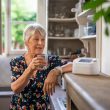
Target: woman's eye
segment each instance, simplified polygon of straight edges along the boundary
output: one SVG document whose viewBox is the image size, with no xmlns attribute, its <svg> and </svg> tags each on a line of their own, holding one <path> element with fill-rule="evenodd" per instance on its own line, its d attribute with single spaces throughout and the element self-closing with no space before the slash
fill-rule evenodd
<svg viewBox="0 0 110 110">
<path fill-rule="evenodd" d="M 33 40 L 38 41 L 40 39 L 35 39 Z"/>
</svg>

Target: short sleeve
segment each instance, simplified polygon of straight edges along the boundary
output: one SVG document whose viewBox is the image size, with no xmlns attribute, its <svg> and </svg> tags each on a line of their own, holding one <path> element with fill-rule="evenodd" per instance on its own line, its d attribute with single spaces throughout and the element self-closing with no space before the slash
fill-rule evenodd
<svg viewBox="0 0 110 110">
<path fill-rule="evenodd" d="M 50 56 L 49 59 L 49 61 L 51 69 L 52 69 L 58 66 L 61 66 L 67 63 L 68 62 L 64 62 L 58 57 L 60 56 Z"/>
<path fill-rule="evenodd" d="M 21 73 L 19 67 L 19 63 L 16 59 L 12 59 L 10 62 L 11 71 L 12 73 L 11 78 L 11 82 L 13 82 L 18 79 L 18 76 L 19 78 Z"/>
</svg>

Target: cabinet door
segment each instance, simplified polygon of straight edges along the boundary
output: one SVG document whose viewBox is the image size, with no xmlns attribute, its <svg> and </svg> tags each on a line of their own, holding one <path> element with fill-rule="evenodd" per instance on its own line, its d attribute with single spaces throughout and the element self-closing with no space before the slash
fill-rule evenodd
<svg viewBox="0 0 110 110">
<path fill-rule="evenodd" d="M 101 56 L 101 72 L 106 74 L 110 75 L 110 35 L 109 36 L 109 37 L 105 35 L 105 28 L 107 24 L 103 21 L 105 20 L 102 20 L 102 40 L 101 45 L 102 49 L 101 54 L 102 58 Z M 103 5 L 104 8 L 110 6 L 110 2 L 107 3 Z M 110 27 L 109 25 L 109 29 L 110 30 Z M 110 31 L 109 31 L 109 34 L 110 32 Z"/>
</svg>

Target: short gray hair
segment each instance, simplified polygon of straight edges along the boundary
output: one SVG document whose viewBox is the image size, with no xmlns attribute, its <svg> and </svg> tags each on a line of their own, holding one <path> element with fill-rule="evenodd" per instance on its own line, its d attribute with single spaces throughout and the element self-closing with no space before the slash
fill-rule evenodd
<svg viewBox="0 0 110 110">
<path fill-rule="evenodd" d="M 32 35 L 36 32 L 39 31 L 37 32 L 41 32 L 40 33 L 44 38 L 46 36 L 46 32 L 44 28 L 39 24 L 37 23 L 32 23 L 34 24 L 30 24 L 26 26 L 23 33 L 24 41 L 27 41 L 30 37 Z"/>
</svg>

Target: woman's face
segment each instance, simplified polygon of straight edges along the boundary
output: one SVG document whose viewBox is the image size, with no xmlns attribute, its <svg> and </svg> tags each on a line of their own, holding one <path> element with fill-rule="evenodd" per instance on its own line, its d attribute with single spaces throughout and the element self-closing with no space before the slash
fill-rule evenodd
<svg viewBox="0 0 110 110">
<path fill-rule="evenodd" d="M 45 38 L 42 36 L 41 36 L 40 32 L 35 32 L 35 34 L 31 36 L 27 43 L 28 50 L 31 54 L 35 55 L 40 54 L 42 54 L 44 49 L 45 43 Z"/>
</svg>

